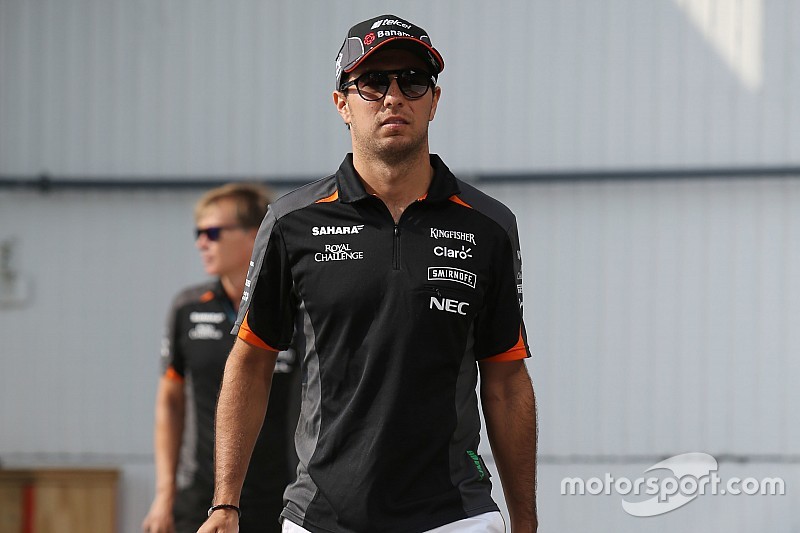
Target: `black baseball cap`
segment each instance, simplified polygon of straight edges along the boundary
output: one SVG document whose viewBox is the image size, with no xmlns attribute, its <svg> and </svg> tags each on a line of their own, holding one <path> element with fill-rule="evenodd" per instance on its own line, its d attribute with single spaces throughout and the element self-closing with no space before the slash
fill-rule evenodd
<svg viewBox="0 0 800 533">
<path fill-rule="evenodd" d="M 351 72 L 367 57 L 380 48 L 388 44 L 406 49 L 422 58 L 430 67 L 430 74 L 436 76 L 444 69 L 444 62 L 441 55 L 432 45 L 430 39 L 425 30 L 409 22 L 394 15 L 383 15 L 356 24 L 349 31 L 340 50 L 336 60 L 336 90 L 341 86 L 342 74 Z"/>
</svg>

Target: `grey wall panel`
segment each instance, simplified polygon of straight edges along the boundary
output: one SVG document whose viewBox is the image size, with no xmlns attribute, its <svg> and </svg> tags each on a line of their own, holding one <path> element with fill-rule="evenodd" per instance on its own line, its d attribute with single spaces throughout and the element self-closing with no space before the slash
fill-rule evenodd
<svg viewBox="0 0 800 533">
<path fill-rule="evenodd" d="M 140 454 L 149 452 L 155 387 L 159 370 L 159 337 L 172 290 L 188 279 L 197 279 L 202 272 L 193 254 L 191 212 L 187 197 L 178 195 L 56 193 L 51 195 L 7 194 L 0 201 L 1 240 L 17 239 L 18 276 L 30 285 L 29 298 L 23 305 L 2 309 L 3 392 L 0 449 L 5 453 L 90 455 L 95 454 Z"/>
<path fill-rule="evenodd" d="M 346 30 L 354 21 L 392 10 L 423 24 L 446 59 L 442 102 L 432 129 L 432 149 L 443 154 L 455 169 L 483 172 L 573 169 L 754 165 L 796 165 L 800 160 L 800 108 L 792 96 L 800 91 L 800 75 L 794 52 L 799 45 L 800 8 L 791 0 L 697 0 L 503 1 L 499 2 L 410 0 L 402 5 L 382 0 L 337 4 L 321 0 L 305 2 L 239 0 L 231 2 L 80 0 L 70 2 L 5 0 L 0 5 L 0 174 L 157 175 L 267 175 L 276 177 L 321 175 L 337 164 L 348 145 L 348 135 L 331 103 L 333 60 Z"/>
<path fill-rule="evenodd" d="M 662 180 L 654 182 L 556 183 L 483 186 L 517 213 L 524 256 L 526 319 L 533 352 L 529 366 L 538 392 L 542 465 L 580 476 L 582 461 L 640 466 L 648 460 L 694 450 L 754 462 L 766 457 L 781 471 L 796 463 L 800 426 L 797 414 L 800 334 L 795 326 L 800 318 L 800 180 L 752 177 L 735 180 Z M 0 308 L 0 460 L 10 463 L 122 464 L 137 471 L 123 504 L 146 509 L 148 480 L 141 470 L 152 461 L 152 421 L 162 323 L 171 295 L 181 286 L 203 278 L 191 240 L 191 208 L 198 192 L 59 192 L 49 193 L 0 192 L 0 243 L 15 239 L 14 269 L 30 286 L 29 299 L 21 305 Z M 606 519 L 606 504 L 589 499 L 573 502 L 542 506 L 545 519 L 564 525 L 557 530 L 576 530 L 573 503 L 585 510 L 586 525 L 621 520 L 618 501 Z M 742 516 L 786 516 L 781 503 L 768 500 L 742 511 Z M 701 515 L 711 520 L 718 512 L 707 506 Z"/>
<path fill-rule="evenodd" d="M 755 179 L 738 181 L 664 181 L 656 183 L 554 184 L 517 189 L 510 185 L 489 188 L 519 213 L 526 281 L 526 317 L 532 333 L 534 374 L 542 391 L 542 416 L 542 453 L 627 455 L 668 454 L 678 449 L 699 447 L 719 453 L 793 454 L 798 420 L 790 407 L 798 396 L 789 383 L 797 376 L 798 366 L 791 354 L 799 353 L 798 337 L 791 326 L 800 316 L 798 217 L 800 186 L 796 180 Z"/>
</svg>

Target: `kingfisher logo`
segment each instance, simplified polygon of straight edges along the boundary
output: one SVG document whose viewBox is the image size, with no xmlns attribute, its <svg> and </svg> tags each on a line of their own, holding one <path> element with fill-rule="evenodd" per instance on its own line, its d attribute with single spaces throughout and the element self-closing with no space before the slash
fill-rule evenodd
<svg viewBox="0 0 800 533">
<path fill-rule="evenodd" d="M 371 27 L 372 31 L 382 26 L 399 26 L 407 30 L 411 29 L 411 25 L 397 19 L 383 19 L 375 22 Z"/>
<path fill-rule="evenodd" d="M 452 239 L 464 241 L 476 245 L 474 234 L 460 231 L 448 230 L 444 230 L 437 228 L 430 228 L 430 237 L 437 240 L 441 238 L 444 239 Z"/>
<path fill-rule="evenodd" d="M 327 235 L 343 235 L 358 234 L 364 227 L 363 223 L 362 225 L 344 226 L 330 226 L 312 227 L 312 235 L 316 236 Z"/>
</svg>

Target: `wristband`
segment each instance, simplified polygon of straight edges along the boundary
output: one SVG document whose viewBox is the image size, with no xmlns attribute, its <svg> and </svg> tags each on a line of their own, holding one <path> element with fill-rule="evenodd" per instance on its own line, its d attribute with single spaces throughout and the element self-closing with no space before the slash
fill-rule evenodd
<svg viewBox="0 0 800 533">
<path fill-rule="evenodd" d="M 210 517 L 214 511 L 224 509 L 235 510 L 237 514 L 238 518 L 241 518 L 241 512 L 240 508 L 234 505 L 230 504 L 217 504 L 219 505 L 214 505 L 208 509 L 207 516 Z"/>
</svg>

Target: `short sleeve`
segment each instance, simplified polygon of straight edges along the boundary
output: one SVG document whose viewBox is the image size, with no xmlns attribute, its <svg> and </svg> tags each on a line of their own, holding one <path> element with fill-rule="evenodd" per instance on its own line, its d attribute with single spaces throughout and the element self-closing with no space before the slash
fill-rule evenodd
<svg viewBox="0 0 800 533">
<path fill-rule="evenodd" d="M 247 342 L 263 348 L 279 351 L 288 349 L 292 341 L 294 330 L 294 317 L 297 299 L 294 293 L 290 262 L 279 223 L 270 208 L 257 235 L 236 323 L 232 332 Z"/>
<path fill-rule="evenodd" d="M 488 289 L 485 304 L 476 319 L 475 331 L 476 335 L 475 348 L 476 358 L 485 361 L 508 361 L 526 358 L 530 356 L 522 313 L 522 272 L 521 257 L 515 224 L 499 244 L 494 265 L 492 286 Z"/>
<path fill-rule="evenodd" d="M 180 344 L 177 338 L 177 325 L 178 317 L 179 297 L 176 297 L 173 301 L 167 316 L 161 343 L 161 366 L 162 374 L 175 379 L 182 379 L 185 372 L 185 361 L 180 349 Z"/>
</svg>

